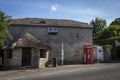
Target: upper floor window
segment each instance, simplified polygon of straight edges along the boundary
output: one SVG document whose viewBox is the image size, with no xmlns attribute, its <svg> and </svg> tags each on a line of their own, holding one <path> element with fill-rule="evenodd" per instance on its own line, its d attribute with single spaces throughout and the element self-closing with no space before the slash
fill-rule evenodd
<svg viewBox="0 0 120 80">
<path fill-rule="evenodd" d="M 48 27 L 48 33 L 53 34 L 57 34 L 58 32 L 58 28 L 56 27 Z"/>
</svg>

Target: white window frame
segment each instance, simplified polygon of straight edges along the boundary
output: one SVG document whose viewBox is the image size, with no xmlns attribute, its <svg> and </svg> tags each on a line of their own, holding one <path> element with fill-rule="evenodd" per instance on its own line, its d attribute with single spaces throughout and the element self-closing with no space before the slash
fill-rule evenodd
<svg viewBox="0 0 120 80">
<path fill-rule="evenodd" d="M 51 33 L 58 33 L 58 27 L 48 27 L 48 32 Z"/>
</svg>

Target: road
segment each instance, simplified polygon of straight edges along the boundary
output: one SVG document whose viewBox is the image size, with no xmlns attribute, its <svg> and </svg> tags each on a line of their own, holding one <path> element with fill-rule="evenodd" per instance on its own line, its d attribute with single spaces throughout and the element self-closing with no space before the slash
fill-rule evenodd
<svg viewBox="0 0 120 80">
<path fill-rule="evenodd" d="M 3 75 L 0 75 L 0 80 L 120 80 L 120 63 L 113 63 L 111 64 L 102 64 L 86 65 L 77 65 L 67 66 L 55 68 L 49 68 L 42 70 L 37 70 L 39 69 L 35 70 L 21 71 L 13 71 L 13 73 L 10 72 L 8 75 L 5 75 L 6 73 L 2 72 L 5 74 Z"/>
</svg>

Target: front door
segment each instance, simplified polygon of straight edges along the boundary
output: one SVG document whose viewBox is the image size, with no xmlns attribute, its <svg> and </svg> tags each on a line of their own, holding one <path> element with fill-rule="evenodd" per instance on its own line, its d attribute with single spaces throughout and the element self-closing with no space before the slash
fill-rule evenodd
<svg viewBox="0 0 120 80">
<path fill-rule="evenodd" d="M 31 48 L 22 48 L 22 66 L 31 66 Z"/>
</svg>

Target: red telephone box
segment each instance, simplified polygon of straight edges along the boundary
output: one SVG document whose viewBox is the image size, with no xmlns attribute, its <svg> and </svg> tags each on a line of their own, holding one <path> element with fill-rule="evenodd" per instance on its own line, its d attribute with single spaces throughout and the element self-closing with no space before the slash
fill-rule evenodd
<svg viewBox="0 0 120 80">
<path fill-rule="evenodd" d="M 94 62 L 93 49 L 93 45 L 87 44 L 85 44 L 84 47 L 84 62 L 87 64 L 93 64 Z"/>
</svg>

